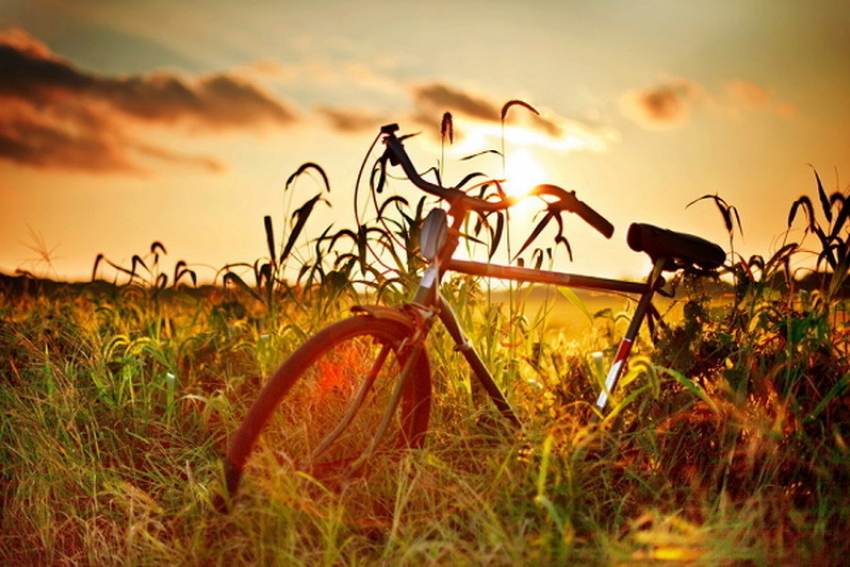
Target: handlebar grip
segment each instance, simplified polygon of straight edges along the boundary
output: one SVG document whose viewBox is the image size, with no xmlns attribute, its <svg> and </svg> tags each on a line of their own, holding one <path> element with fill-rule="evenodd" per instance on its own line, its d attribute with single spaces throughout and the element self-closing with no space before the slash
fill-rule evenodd
<svg viewBox="0 0 850 567">
<path fill-rule="evenodd" d="M 573 211 L 599 232 L 607 238 L 611 238 L 614 232 L 614 226 L 606 219 L 583 202 L 576 200 L 576 207 Z"/>
</svg>

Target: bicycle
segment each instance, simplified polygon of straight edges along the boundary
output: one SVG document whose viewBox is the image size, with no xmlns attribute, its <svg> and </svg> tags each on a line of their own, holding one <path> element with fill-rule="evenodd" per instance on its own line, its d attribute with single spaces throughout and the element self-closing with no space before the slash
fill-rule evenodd
<svg viewBox="0 0 850 567">
<path fill-rule="evenodd" d="M 706 271 L 716 270 L 725 260 L 725 253 L 719 246 L 699 237 L 638 223 L 630 225 L 626 241 L 634 251 L 648 253 L 653 263 L 645 282 L 625 281 L 517 266 L 490 264 L 454 258 L 466 218 L 471 214 L 505 211 L 521 199 L 504 195 L 477 197 L 456 187 L 446 187 L 423 180 L 408 156 L 395 123 L 380 129 L 385 149 L 379 162 L 382 168 L 400 166 L 409 180 L 421 190 L 444 201 L 449 209 L 433 208 L 420 228 L 420 250 L 427 262 L 412 301 L 400 306 L 362 305 L 353 308 L 354 315 L 320 330 L 290 355 L 267 382 L 230 441 L 225 458 L 225 481 L 228 495 L 235 496 L 248 459 L 261 433 L 273 419 L 284 463 L 322 489 L 342 487 L 380 455 L 423 446 L 431 409 L 431 375 L 425 341 L 438 318 L 500 414 L 514 427 L 521 428 L 521 422 L 462 329 L 457 317 L 439 291 L 444 274 L 453 272 L 498 279 L 623 293 L 638 296 L 637 306 L 595 404 L 602 412 L 623 371 L 644 319 L 656 313 L 651 301 L 663 284 L 663 272 L 697 267 Z M 550 214 L 574 213 L 608 239 L 614 234 L 613 225 L 572 193 L 554 185 L 536 185 L 528 195 L 544 198 Z"/>
</svg>

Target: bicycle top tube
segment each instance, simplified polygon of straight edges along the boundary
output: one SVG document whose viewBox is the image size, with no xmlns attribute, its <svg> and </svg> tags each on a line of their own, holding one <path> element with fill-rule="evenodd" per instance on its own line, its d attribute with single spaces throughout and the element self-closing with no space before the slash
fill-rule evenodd
<svg viewBox="0 0 850 567">
<path fill-rule="evenodd" d="M 636 282 L 569 273 L 514 266 L 509 266 L 464 260 L 452 259 L 446 265 L 446 270 L 477 276 L 490 277 L 498 279 L 517 281 L 582 289 L 607 291 L 638 295 L 646 294 L 654 289 L 649 282 Z"/>
<path fill-rule="evenodd" d="M 555 214 L 565 211 L 575 213 L 607 238 L 613 236 L 614 228 L 609 221 L 576 197 L 574 191 L 567 191 L 560 187 L 550 184 L 540 184 L 535 186 L 523 197 L 501 196 L 495 200 L 476 197 L 468 194 L 456 187 L 446 187 L 432 183 L 423 179 L 414 166 L 403 145 L 403 141 L 394 134 L 398 129 L 397 124 L 390 124 L 381 128 L 387 150 L 385 155 L 392 165 L 400 165 L 411 182 L 420 189 L 448 202 L 453 206 L 459 206 L 464 209 L 482 212 L 492 212 L 504 210 L 525 198 L 535 196 L 539 197 L 548 196 L 554 198 L 553 202 L 547 201 L 547 207 Z"/>
</svg>

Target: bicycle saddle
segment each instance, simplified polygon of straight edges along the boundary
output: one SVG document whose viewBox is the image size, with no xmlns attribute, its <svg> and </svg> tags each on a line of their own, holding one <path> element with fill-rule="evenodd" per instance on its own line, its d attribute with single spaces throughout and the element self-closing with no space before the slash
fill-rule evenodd
<svg viewBox="0 0 850 567">
<path fill-rule="evenodd" d="M 628 228 L 627 241 L 631 249 L 637 252 L 645 252 L 655 261 L 661 258 L 667 258 L 664 270 L 673 270 L 694 265 L 706 270 L 716 269 L 723 264 L 726 254 L 720 246 L 694 235 L 676 232 L 645 223 L 634 223 Z"/>
</svg>

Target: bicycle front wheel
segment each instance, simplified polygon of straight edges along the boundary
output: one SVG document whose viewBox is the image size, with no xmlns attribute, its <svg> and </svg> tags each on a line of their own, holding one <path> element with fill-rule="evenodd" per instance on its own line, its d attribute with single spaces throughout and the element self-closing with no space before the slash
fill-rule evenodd
<svg viewBox="0 0 850 567">
<path fill-rule="evenodd" d="M 310 484 L 318 484 L 324 492 L 337 490 L 355 475 L 362 477 L 368 469 L 398 450 L 421 445 L 428 425 L 431 397 L 430 369 L 424 349 L 415 347 L 411 342 L 412 327 L 399 321 L 357 315 L 331 325 L 310 338 L 284 362 L 266 384 L 230 442 L 225 465 L 229 493 L 234 496 L 248 458 L 255 451 L 258 476 L 284 475 L 308 479 Z M 409 370 L 395 413 L 385 419 L 398 380 L 406 366 Z M 366 465 L 355 470 L 352 465 L 360 462 L 384 422 L 384 431 L 377 449 L 366 461 Z"/>
</svg>

